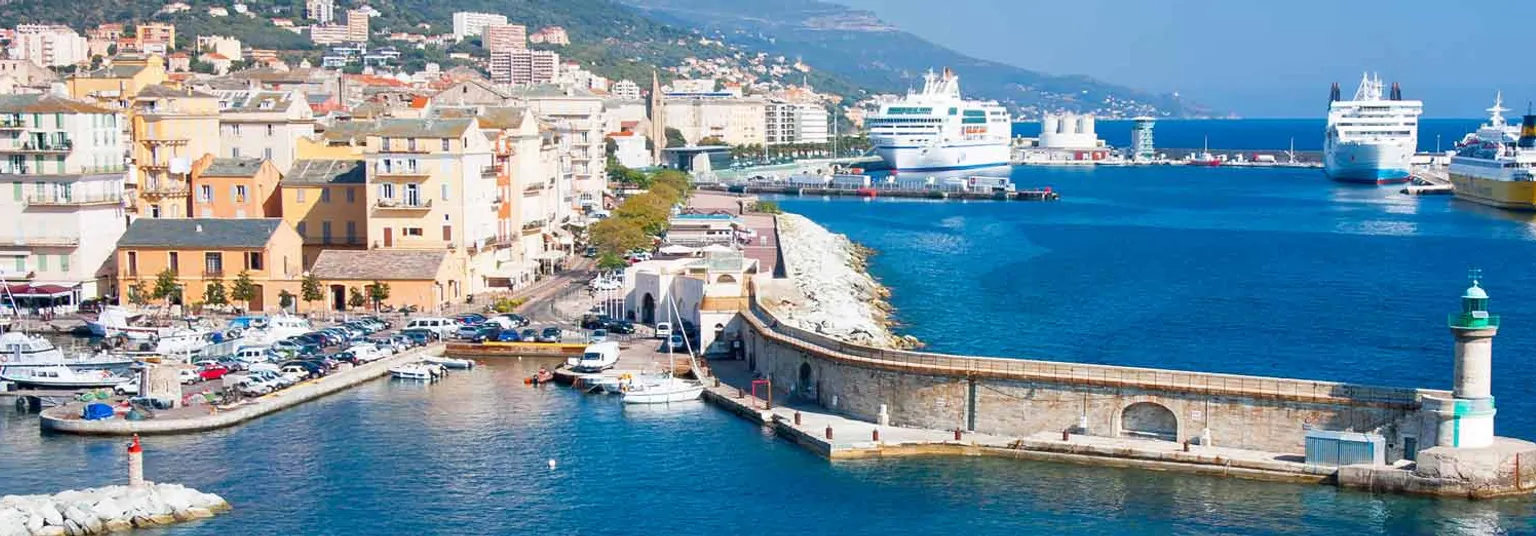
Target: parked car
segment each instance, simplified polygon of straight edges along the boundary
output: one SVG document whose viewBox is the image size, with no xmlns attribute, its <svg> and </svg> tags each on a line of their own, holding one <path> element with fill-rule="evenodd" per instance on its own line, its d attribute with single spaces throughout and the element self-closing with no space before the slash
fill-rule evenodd
<svg viewBox="0 0 1536 536">
<path fill-rule="evenodd" d="M 329 369 L 325 365 L 313 361 L 301 360 L 295 360 L 283 363 L 282 365 L 284 372 L 290 372 L 296 369 L 303 372 L 309 378 L 317 378 L 325 375 Z"/>
<path fill-rule="evenodd" d="M 405 329 L 424 329 L 436 332 L 438 340 L 452 331 L 457 329 L 457 325 L 452 319 L 436 317 L 423 317 L 413 319 L 408 322 Z"/>
<path fill-rule="evenodd" d="M 347 351 L 344 351 L 329 355 L 329 357 L 339 362 L 351 364 L 355 366 L 364 363 L 353 352 Z"/>
<path fill-rule="evenodd" d="M 588 314 L 583 316 L 581 323 L 581 329 L 596 329 L 604 327 L 608 323 L 614 320 L 613 318 L 606 315 L 596 314 Z"/>
<path fill-rule="evenodd" d="M 199 381 L 198 372 L 194 369 L 186 368 L 182 368 L 177 370 L 179 382 L 184 385 L 189 385 Z"/>
<path fill-rule="evenodd" d="M 671 334 L 663 345 L 663 351 L 676 352 L 687 352 L 689 347 L 681 334 Z"/>
<path fill-rule="evenodd" d="M 435 333 L 431 331 L 418 329 L 416 330 L 405 330 L 399 333 L 399 335 L 410 339 L 415 346 L 424 346 L 434 341 Z"/>
<path fill-rule="evenodd" d="M 138 375 L 133 375 L 128 381 L 115 385 L 113 388 L 114 393 L 120 396 L 133 395 L 139 395 L 139 379 Z"/>
<path fill-rule="evenodd" d="M 460 327 L 454 332 L 454 337 L 463 340 L 473 340 L 482 336 L 484 331 L 480 325 L 476 324 L 467 324 Z"/>
<path fill-rule="evenodd" d="M 513 327 L 527 327 L 530 323 L 529 319 L 520 314 L 512 313 L 504 313 L 497 316 L 507 319 Z"/>
<path fill-rule="evenodd" d="M 519 331 L 519 337 L 526 342 L 537 342 L 538 340 L 539 332 L 535 329 L 531 328 L 527 328 Z"/>
<path fill-rule="evenodd" d="M 655 334 L 657 338 L 666 339 L 672 335 L 672 326 L 670 322 L 663 321 L 655 323 Z"/>
<path fill-rule="evenodd" d="M 563 334 L 561 328 L 552 326 L 544 328 L 539 334 L 537 342 L 556 343 L 561 342 Z"/>
<path fill-rule="evenodd" d="M 591 331 L 588 338 L 588 342 L 593 344 L 597 343 L 606 342 L 608 339 L 608 332 L 604 329 L 596 329 Z"/>
<path fill-rule="evenodd" d="M 366 363 L 381 359 L 386 356 L 377 348 L 373 344 L 363 343 L 359 343 L 348 348 L 347 351 L 352 353 L 359 360 Z"/>
<path fill-rule="evenodd" d="M 611 333 L 627 335 L 635 333 L 635 328 L 633 323 L 627 320 L 619 319 L 611 319 L 601 327 Z"/>
<path fill-rule="evenodd" d="M 500 330 L 494 340 L 497 342 L 523 342 L 524 339 L 517 330 L 506 329 L 508 330 Z"/>
<path fill-rule="evenodd" d="M 217 380 L 222 378 L 230 372 L 229 368 L 219 365 L 205 366 L 197 372 L 200 380 L 205 381 Z"/>
</svg>

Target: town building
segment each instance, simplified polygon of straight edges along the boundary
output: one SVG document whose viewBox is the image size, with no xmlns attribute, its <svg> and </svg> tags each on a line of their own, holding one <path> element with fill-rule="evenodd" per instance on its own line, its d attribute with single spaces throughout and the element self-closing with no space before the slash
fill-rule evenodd
<svg viewBox="0 0 1536 536">
<path fill-rule="evenodd" d="M 491 54 L 527 49 L 527 34 L 525 26 L 512 24 L 495 24 L 484 27 L 482 40 L 484 48 Z"/>
<path fill-rule="evenodd" d="M 713 93 L 670 93 L 665 96 L 665 126 L 679 131 L 689 144 L 696 144 L 707 138 L 716 138 L 730 145 L 761 145 L 766 143 L 766 101 L 751 97 L 741 98 L 717 92 Z"/>
<path fill-rule="evenodd" d="M 634 81 L 627 80 L 621 80 L 613 84 L 610 89 L 610 93 L 614 98 L 618 99 L 631 101 L 640 100 L 641 94 L 639 86 Z"/>
<path fill-rule="evenodd" d="M 563 27 L 557 26 L 542 28 L 529 36 L 529 41 L 536 44 L 565 45 L 570 45 L 570 40 L 567 32 Z"/>
<path fill-rule="evenodd" d="M 572 208 L 586 211 L 600 209 L 606 188 L 604 123 L 603 118 L 603 100 L 589 91 L 573 88 L 562 89 L 554 86 L 540 85 L 511 90 L 514 100 L 522 102 L 553 129 L 558 139 L 558 145 L 565 158 L 561 170 L 569 174 L 569 191 L 561 192 L 561 197 L 566 198 Z"/>
<path fill-rule="evenodd" d="M 280 219 L 229 219 L 207 218 L 157 219 L 144 218 L 133 221 L 117 242 L 116 261 L 117 291 L 121 303 L 134 302 L 136 289 L 152 292 L 159 274 L 169 269 L 181 293 L 167 301 L 173 304 L 189 304 L 205 302 L 208 285 L 216 280 L 223 284 L 230 302 L 253 312 L 276 310 L 282 291 L 298 296 L 303 269 L 300 262 L 301 240 L 297 233 Z M 230 296 L 235 281 L 243 274 L 252 281 L 254 293 L 248 304 L 240 304 Z"/>
<path fill-rule="evenodd" d="M 645 261 L 625 269 L 624 307 L 625 315 L 641 323 L 670 322 L 674 325 L 693 326 L 699 330 L 698 346 L 701 354 L 720 353 L 730 334 L 737 330 L 737 315 L 747 309 L 749 296 L 748 281 L 758 270 L 758 261 L 746 257 L 739 251 L 706 252 L 702 258 L 691 257 Z"/>
<path fill-rule="evenodd" d="M 634 169 L 649 167 L 653 164 L 650 159 L 650 153 L 647 149 L 645 137 L 631 131 L 609 133 L 608 137 L 614 141 L 616 147 L 615 158 L 620 165 Z"/>
<path fill-rule="evenodd" d="M 174 24 L 168 23 L 140 23 L 136 28 L 137 49 L 142 53 L 164 55 L 175 48 L 176 36 L 176 28 Z"/>
<path fill-rule="evenodd" d="M 422 311 L 438 311 L 446 304 L 457 300 L 452 289 L 461 288 L 461 273 L 457 270 L 449 252 L 444 250 L 346 250 L 328 249 L 320 252 L 310 272 L 319 280 L 326 296 L 326 308 L 336 311 L 349 310 L 348 300 L 354 292 L 367 296 L 371 284 L 387 284 L 389 297 L 384 303 L 396 307 L 415 307 Z"/>
<path fill-rule="evenodd" d="M 368 12 L 361 9 L 355 9 L 347 11 L 346 16 L 347 40 L 356 43 L 368 43 L 369 33 L 370 16 Z"/>
<path fill-rule="evenodd" d="M 772 101 L 765 104 L 765 139 L 767 145 L 788 144 L 824 144 L 829 142 L 828 123 L 829 114 L 825 108 L 816 103 Z"/>
<path fill-rule="evenodd" d="M 281 174 L 269 160 L 257 158 L 217 158 L 207 155 L 194 164 L 191 176 L 193 218 L 280 218 L 282 209 L 279 182 Z"/>
<path fill-rule="evenodd" d="M 167 67 L 168 71 L 173 72 L 185 73 L 191 71 L 191 56 L 184 52 L 174 52 L 167 57 Z"/>
<path fill-rule="evenodd" d="M 296 159 L 296 147 L 299 139 L 313 136 L 315 132 L 315 119 L 304 94 L 298 91 L 285 92 L 256 90 L 244 91 L 212 91 L 219 100 L 219 112 L 221 157 L 238 158 L 257 157 L 271 161 L 280 172 L 286 173 Z"/>
<path fill-rule="evenodd" d="M 486 27 L 494 25 L 508 25 L 508 19 L 505 15 L 471 12 L 455 12 L 452 18 L 454 39 L 460 41 L 467 37 L 481 35 Z"/>
<path fill-rule="evenodd" d="M 53 25 L 24 24 L 16 26 L 9 53 L 11 59 L 25 59 L 43 67 L 59 67 L 75 65 L 89 60 L 87 40 L 67 26 Z"/>
<path fill-rule="evenodd" d="M 201 53 L 216 53 L 228 58 L 240 58 L 242 55 L 242 44 L 240 40 L 234 37 L 220 36 L 197 36 L 195 39 L 195 50 Z"/>
<path fill-rule="evenodd" d="M 490 142 L 481 132 L 476 119 L 382 119 L 366 136 L 368 231 L 371 249 L 424 250 L 450 250 L 449 261 L 458 275 L 446 288 L 444 298 L 455 301 L 485 289 L 484 275 L 494 271 L 494 260 L 486 246 L 495 238 L 495 211 L 489 209 L 496 195 L 496 178 L 485 173 L 493 162 Z"/>
<path fill-rule="evenodd" d="M 331 45 L 344 43 L 349 41 L 349 26 L 330 24 L 323 24 L 309 27 L 310 37 L 312 42 L 317 45 Z"/>
<path fill-rule="evenodd" d="M 46 91 L 53 83 L 58 81 L 59 77 L 51 70 L 25 59 L 0 59 L 0 80 L 9 80 L 4 83 L 10 90 L 0 91 L 0 94 L 9 93 L 34 93 Z"/>
<path fill-rule="evenodd" d="M 334 0 L 306 0 L 306 17 L 322 25 L 332 23 L 335 19 L 335 11 Z"/>
<path fill-rule="evenodd" d="M 111 59 L 110 64 L 96 70 L 77 74 L 66 79 L 67 87 L 71 98 L 89 100 L 109 108 L 122 110 L 130 107 L 141 90 L 146 87 L 157 86 L 167 81 L 168 77 L 162 57 L 131 54 L 120 54 Z"/>
<path fill-rule="evenodd" d="M 176 89 L 154 84 L 140 89 L 131 108 L 132 158 L 129 180 L 130 187 L 136 190 L 137 206 L 132 208 L 140 218 L 184 218 L 190 215 L 190 182 L 193 162 L 207 155 L 220 155 L 220 137 L 211 135 L 219 129 L 218 99 L 213 95 L 197 91 Z"/>
<path fill-rule="evenodd" d="M 498 84 L 517 85 L 543 84 L 553 82 L 558 72 L 559 58 L 557 52 L 522 49 L 508 52 L 494 53 L 490 55 L 489 70 L 492 81 Z"/>
<path fill-rule="evenodd" d="M 7 215 L 0 227 L 0 272 L 8 281 L 25 281 L 69 287 L 77 304 L 82 297 L 95 297 L 110 291 L 112 249 L 126 226 L 121 113 L 91 104 L 51 94 L 0 95 L 0 184 L 6 183 L 0 197 L 0 214 Z"/>
<path fill-rule="evenodd" d="M 500 106 L 509 102 L 511 98 L 510 94 L 480 79 L 467 79 L 448 86 L 432 97 L 433 106 Z"/>
<path fill-rule="evenodd" d="M 364 160 L 298 160 L 281 180 L 282 217 L 303 239 L 303 264 L 308 269 L 322 251 L 334 249 L 365 249 L 368 243 L 367 226 L 368 210 L 366 186 L 366 169 Z"/>
</svg>

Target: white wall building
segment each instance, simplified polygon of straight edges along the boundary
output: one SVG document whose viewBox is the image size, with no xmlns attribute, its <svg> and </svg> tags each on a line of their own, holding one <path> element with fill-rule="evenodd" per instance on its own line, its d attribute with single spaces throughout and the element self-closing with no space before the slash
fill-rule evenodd
<svg viewBox="0 0 1536 536">
<path fill-rule="evenodd" d="M 195 40 L 195 45 L 196 49 L 199 53 L 208 52 L 219 54 L 227 58 L 234 59 L 242 58 L 242 44 L 240 40 L 232 37 L 222 36 L 197 36 Z"/>
<path fill-rule="evenodd" d="M 304 94 L 298 91 L 286 92 L 251 90 L 217 90 L 212 92 L 219 100 L 220 111 L 219 115 L 221 152 L 218 156 L 225 158 L 262 158 L 271 161 L 279 171 L 287 174 L 296 158 L 298 139 L 314 137 L 316 120 Z"/>
<path fill-rule="evenodd" d="M 641 262 L 626 269 L 624 296 L 625 316 L 645 324 L 667 321 L 675 327 L 690 326 L 698 330 L 697 351 L 702 354 L 717 354 L 728 351 L 728 341 L 736 336 L 740 328 L 737 314 L 745 303 L 748 281 L 758 270 L 757 262 L 737 252 L 705 254 L 701 259 L 696 257 Z"/>
<path fill-rule="evenodd" d="M 334 0 L 306 0 L 306 13 L 308 17 L 320 24 L 328 24 L 335 21 L 335 13 Z"/>
<path fill-rule="evenodd" d="M 614 140 L 616 147 L 615 157 L 619 164 L 629 168 L 645 168 L 652 165 L 650 152 L 646 146 L 647 139 L 642 135 L 632 132 L 624 132 L 610 135 L 610 139 Z"/>
<path fill-rule="evenodd" d="M 559 66 L 559 57 L 556 52 L 523 49 L 490 54 L 489 69 L 491 80 L 497 84 L 520 85 L 542 84 L 553 82 L 558 74 Z"/>
<path fill-rule="evenodd" d="M 766 122 L 765 101 L 754 97 L 739 98 L 721 93 L 713 94 L 665 95 L 665 127 L 677 129 L 689 143 L 694 144 L 705 138 L 716 137 L 731 145 L 766 144 Z"/>
<path fill-rule="evenodd" d="M 635 101 L 640 100 L 641 94 L 639 86 L 634 82 L 626 79 L 618 81 L 611 86 L 610 92 L 614 98 Z"/>
<path fill-rule="evenodd" d="M 123 118 L 111 110 L 50 94 L 0 95 L 0 196 L 0 246 L 0 272 L 9 282 L 29 281 L 35 284 L 54 284 L 70 288 L 76 300 L 107 294 L 114 269 L 112 261 L 117 241 L 126 228 L 125 208 Z"/>
<path fill-rule="evenodd" d="M 87 39 L 66 26 L 24 24 L 16 27 L 10 53 L 12 58 L 27 59 L 40 66 L 47 67 L 56 67 L 72 65 L 89 60 Z"/>
<path fill-rule="evenodd" d="M 492 25 L 508 25 L 508 19 L 505 15 L 471 12 L 455 12 L 453 16 L 453 35 L 456 40 L 462 40 L 467 37 L 481 35 L 485 27 Z"/>
<path fill-rule="evenodd" d="M 799 143 L 829 143 L 828 120 L 829 114 L 825 108 L 816 103 L 801 103 L 774 101 L 765 104 L 765 138 L 768 145 Z"/>
<path fill-rule="evenodd" d="M 590 92 L 573 88 L 564 90 L 550 86 L 539 86 L 513 92 L 514 99 L 525 103 L 539 117 L 550 124 L 558 135 L 560 148 L 569 158 L 571 182 L 570 199 L 564 200 L 573 208 L 601 207 L 603 193 L 606 188 L 603 100 Z"/>
</svg>

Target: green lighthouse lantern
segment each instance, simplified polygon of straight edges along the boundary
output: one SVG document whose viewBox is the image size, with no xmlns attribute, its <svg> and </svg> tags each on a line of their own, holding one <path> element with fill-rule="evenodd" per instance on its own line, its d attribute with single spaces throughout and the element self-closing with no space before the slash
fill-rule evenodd
<svg viewBox="0 0 1536 536">
<path fill-rule="evenodd" d="M 1449 327 L 1464 329 L 1496 329 L 1499 324 L 1499 316 L 1490 313 L 1488 307 L 1489 297 L 1485 290 L 1479 286 L 1480 270 L 1473 270 L 1471 275 L 1472 283 L 1462 297 L 1462 312 L 1450 314 Z"/>
</svg>

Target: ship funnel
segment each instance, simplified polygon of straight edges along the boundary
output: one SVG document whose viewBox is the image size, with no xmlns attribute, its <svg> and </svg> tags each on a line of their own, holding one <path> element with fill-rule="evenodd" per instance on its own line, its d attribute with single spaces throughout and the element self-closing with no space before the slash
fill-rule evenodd
<svg viewBox="0 0 1536 536">
<path fill-rule="evenodd" d="M 1524 149 L 1536 149 L 1536 114 L 1527 113 L 1523 118 L 1520 132 L 1520 136 L 1517 143 L 1518 147 Z"/>
<path fill-rule="evenodd" d="M 1341 92 L 1339 84 L 1336 82 L 1332 84 L 1330 92 L 1330 102 L 1336 102 L 1340 101 L 1341 97 Z"/>
<path fill-rule="evenodd" d="M 1402 96 L 1401 89 L 1399 83 L 1394 82 L 1391 88 L 1390 93 L 1389 99 L 1394 101 L 1398 101 L 1402 100 Z"/>
</svg>

